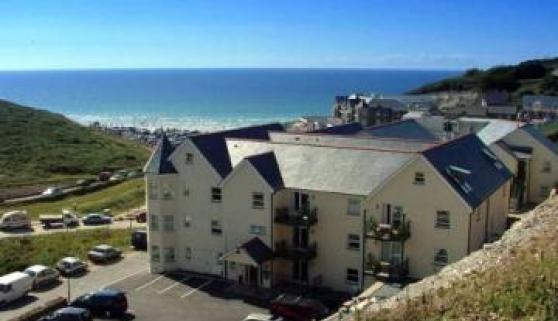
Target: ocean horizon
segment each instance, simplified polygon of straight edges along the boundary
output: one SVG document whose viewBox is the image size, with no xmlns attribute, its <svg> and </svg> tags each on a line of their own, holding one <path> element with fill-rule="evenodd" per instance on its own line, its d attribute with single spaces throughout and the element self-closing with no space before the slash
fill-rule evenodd
<svg viewBox="0 0 558 321">
<path fill-rule="evenodd" d="M 22 104 L 63 114 L 79 123 L 88 124 L 97 121 L 108 126 L 133 126 L 147 128 L 175 128 L 206 131 L 223 129 L 262 123 L 290 121 L 304 115 L 330 115 L 335 96 L 351 94 L 355 92 L 397 95 L 430 82 L 459 74 L 459 71 L 432 70 L 347 69 L 217 69 L 123 69 L 77 70 L 9 71 L 0 71 L 0 98 Z"/>
</svg>

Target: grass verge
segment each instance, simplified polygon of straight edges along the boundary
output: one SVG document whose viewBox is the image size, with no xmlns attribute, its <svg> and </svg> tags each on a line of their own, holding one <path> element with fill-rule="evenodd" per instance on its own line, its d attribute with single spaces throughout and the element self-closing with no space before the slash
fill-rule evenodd
<svg viewBox="0 0 558 321">
<path fill-rule="evenodd" d="M 143 206 L 145 201 L 144 182 L 142 178 L 138 178 L 120 183 L 120 184 L 103 189 L 98 191 L 83 195 L 68 196 L 60 200 L 44 201 L 21 205 L 8 205 L 0 206 L 0 212 L 12 210 L 26 210 L 35 219 L 42 214 L 53 214 L 60 213 L 64 209 L 72 209 L 76 207 L 78 213 L 84 214 L 92 212 L 100 211 L 107 208 L 111 210 L 114 214 Z"/>
<path fill-rule="evenodd" d="M 89 230 L 72 231 L 67 233 L 58 233 L 39 235 L 31 237 L 11 238 L 0 239 L 0 275 L 23 269 L 34 264 L 41 264 L 49 266 L 54 266 L 59 259 L 66 256 L 74 256 L 85 259 L 88 251 L 96 245 L 103 244 L 108 244 L 119 248 L 123 250 L 128 250 L 130 242 L 130 231 L 126 229 L 93 229 Z"/>
</svg>

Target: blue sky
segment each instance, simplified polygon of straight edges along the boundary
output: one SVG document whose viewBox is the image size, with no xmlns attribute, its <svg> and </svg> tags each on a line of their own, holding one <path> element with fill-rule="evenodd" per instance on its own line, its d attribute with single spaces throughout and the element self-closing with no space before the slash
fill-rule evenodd
<svg viewBox="0 0 558 321">
<path fill-rule="evenodd" d="M 165 68 L 188 67 L 196 68 L 249 67 L 292 67 L 456 69 L 517 62 L 528 58 L 558 56 L 558 0 L 390 0 L 280 0 L 195 0 L 1 0 L 0 7 L 2 18 L 0 33 L 0 70 L 43 69 L 138 68 Z"/>
</svg>

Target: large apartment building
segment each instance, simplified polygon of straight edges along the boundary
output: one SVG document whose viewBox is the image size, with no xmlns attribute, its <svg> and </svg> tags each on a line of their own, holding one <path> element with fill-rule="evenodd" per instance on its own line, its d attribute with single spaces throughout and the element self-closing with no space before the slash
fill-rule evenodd
<svg viewBox="0 0 558 321">
<path fill-rule="evenodd" d="M 475 134 L 442 143 L 434 140 L 425 140 L 375 137 L 370 130 L 340 127 L 341 136 L 334 128 L 325 132 L 298 134 L 284 132 L 281 126 L 273 124 L 215 133 L 194 135 L 175 148 L 163 137 L 145 168 L 147 189 L 149 251 L 151 271 L 155 273 L 176 270 L 186 270 L 217 275 L 244 284 L 267 287 L 289 284 L 329 288 L 350 293 L 357 292 L 377 279 L 421 278 L 436 272 L 440 267 L 457 260 L 499 236 L 505 229 L 511 173 Z"/>
</svg>

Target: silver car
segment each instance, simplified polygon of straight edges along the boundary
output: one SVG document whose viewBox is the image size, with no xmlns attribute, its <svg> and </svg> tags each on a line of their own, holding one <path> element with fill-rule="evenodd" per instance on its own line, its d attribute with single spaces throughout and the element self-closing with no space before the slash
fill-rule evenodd
<svg viewBox="0 0 558 321">
<path fill-rule="evenodd" d="M 33 288 L 38 288 L 45 285 L 50 284 L 56 283 L 58 281 L 60 274 L 57 270 L 43 265 L 33 265 L 24 270 L 23 272 L 29 275 L 33 280 Z"/>
<path fill-rule="evenodd" d="M 64 275 L 73 275 L 81 273 L 87 271 L 87 264 L 78 258 L 74 257 L 66 257 L 60 260 L 59 260 L 56 266 L 57 269 Z"/>
</svg>

